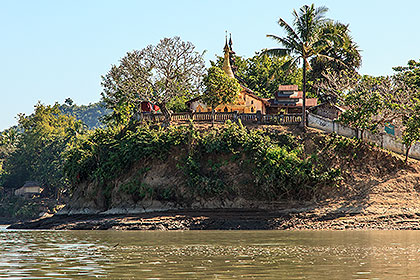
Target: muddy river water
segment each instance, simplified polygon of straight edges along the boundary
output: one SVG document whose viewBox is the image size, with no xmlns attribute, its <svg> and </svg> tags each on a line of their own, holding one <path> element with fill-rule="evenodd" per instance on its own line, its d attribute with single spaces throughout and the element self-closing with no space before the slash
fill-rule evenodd
<svg viewBox="0 0 420 280">
<path fill-rule="evenodd" d="M 205 279 L 420 279 L 420 232 L 414 231 L 183 231 L 164 232 L 154 231 L 33 231 L 10 230 L 0 227 L 0 279 Z"/>
</svg>

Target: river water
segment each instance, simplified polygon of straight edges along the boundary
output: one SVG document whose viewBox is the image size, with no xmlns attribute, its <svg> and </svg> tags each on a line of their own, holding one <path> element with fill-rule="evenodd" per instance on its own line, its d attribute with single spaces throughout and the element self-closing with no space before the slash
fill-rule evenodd
<svg viewBox="0 0 420 280">
<path fill-rule="evenodd" d="M 25 231 L 0 229 L 0 279 L 94 279 L 98 278 L 113 279 L 420 279 L 420 232 L 410 231 L 184 231 L 165 232 L 151 231 L 147 232 L 99 231 Z"/>
</svg>

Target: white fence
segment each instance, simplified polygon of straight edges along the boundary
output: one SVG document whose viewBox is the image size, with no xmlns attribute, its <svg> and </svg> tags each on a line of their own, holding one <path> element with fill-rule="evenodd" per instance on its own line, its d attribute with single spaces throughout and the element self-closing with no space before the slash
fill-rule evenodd
<svg viewBox="0 0 420 280">
<path fill-rule="evenodd" d="M 351 138 L 356 138 L 364 140 L 370 142 L 374 143 L 382 148 L 398 153 L 406 155 L 405 154 L 406 149 L 404 144 L 400 140 L 394 136 L 385 133 L 375 134 L 368 131 L 351 128 L 343 125 L 335 121 L 310 113 L 308 113 L 308 126 L 322 130 L 326 132 L 332 133 L 334 132 L 339 135 Z M 420 159 L 420 143 L 416 142 L 411 148 L 409 152 L 409 157 L 417 159 Z"/>
</svg>

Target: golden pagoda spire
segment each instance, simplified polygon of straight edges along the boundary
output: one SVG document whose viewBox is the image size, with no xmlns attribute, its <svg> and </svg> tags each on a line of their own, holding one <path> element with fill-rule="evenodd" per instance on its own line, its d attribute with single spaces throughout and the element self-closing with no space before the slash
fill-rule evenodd
<svg viewBox="0 0 420 280">
<path fill-rule="evenodd" d="M 227 35 L 227 30 L 226 32 L 225 41 L 224 52 L 224 56 L 223 69 L 224 71 L 229 77 L 234 78 L 235 78 L 230 63 L 230 52 L 231 50 L 228 44 Z"/>
</svg>

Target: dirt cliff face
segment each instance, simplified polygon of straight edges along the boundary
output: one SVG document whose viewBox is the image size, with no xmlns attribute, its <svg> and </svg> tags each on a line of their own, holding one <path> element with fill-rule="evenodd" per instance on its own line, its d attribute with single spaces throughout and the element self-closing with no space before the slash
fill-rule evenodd
<svg viewBox="0 0 420 280">
<path fill-rule="evenodd" d="M 187 176 L 188 171 L 182 165 L 188 154 L 187 147 L 173 149 L 166 159 L 140 160 L 126 172 L 105 185 L 94 182 L 82 182 L 75 187 L 71 200 L 61 213 L 103 213 L 114 214 L 159 211 L 174 209 L 223 208 L 263 208 L 276 209 L 280 201 L 285 208 L 284 200 L 276 201 L 259 199 L 259 191 L 255 182 L 255 166 L 247 154 L 207 154 L 200 158 L 200 172 L 206 180 L 214 180 L 210 182 L 201 179 L 203 186 L 191 186 L 191 177 Z M 418 162 L 414 160 L 405 165 L 401 157 L 365 143 L 323 134 L 310 128 L 305 135 L 298 131 L 291 132 L 303 142 L 306 156 L 316 156 L 324 168 L 340 168 L 342 180 L 338 184 L 318 186 L 312 198 L 301 201 L 306 208 L 309 202 L 316 213 L 334 213 L 338 211 L 364 213 L 400 213 L 420 211 L 419 195 L 420 183 L 420 168 Z M 212 195 L 204 195 L 201 191 L 210 183 L 216 186 Z M 223 188 L 217 189 L 217 183 L 223 184 Z M 296 198 L 292 206 L 296 209 Z"/>
<path fill-rule="evenodd" d="M 180 164 L 180 159 L 186 156 L 185 151 L 176 150 L 165 160 L 142 160 L 137 163 L 126 173 L 104 186 L 95 182 L 85 182 L 78 184 L 73 193 L 72 198 L 65 208 L 60 213 L 80 214 L 107 213 L 105 214 L 137 213 L 175 209 L 220 208 L 227 208 L 258 207 L 259 203 L 251 198 L 256 191 L 253 187 L 254 177 L 251 170 L 243 168 L 243 159 L 228 160 L 228 155 L 211 155 L 202 159 L 202 172 L 211 174 L 213 165 L 220 163 L 217 174 L 221 180 L 239 195 L 231 197 L 227 192 L 212 196 L 202 197 L 191 191 L 191 187 L 188 186 L 188 178 Z"/>
</svg>

